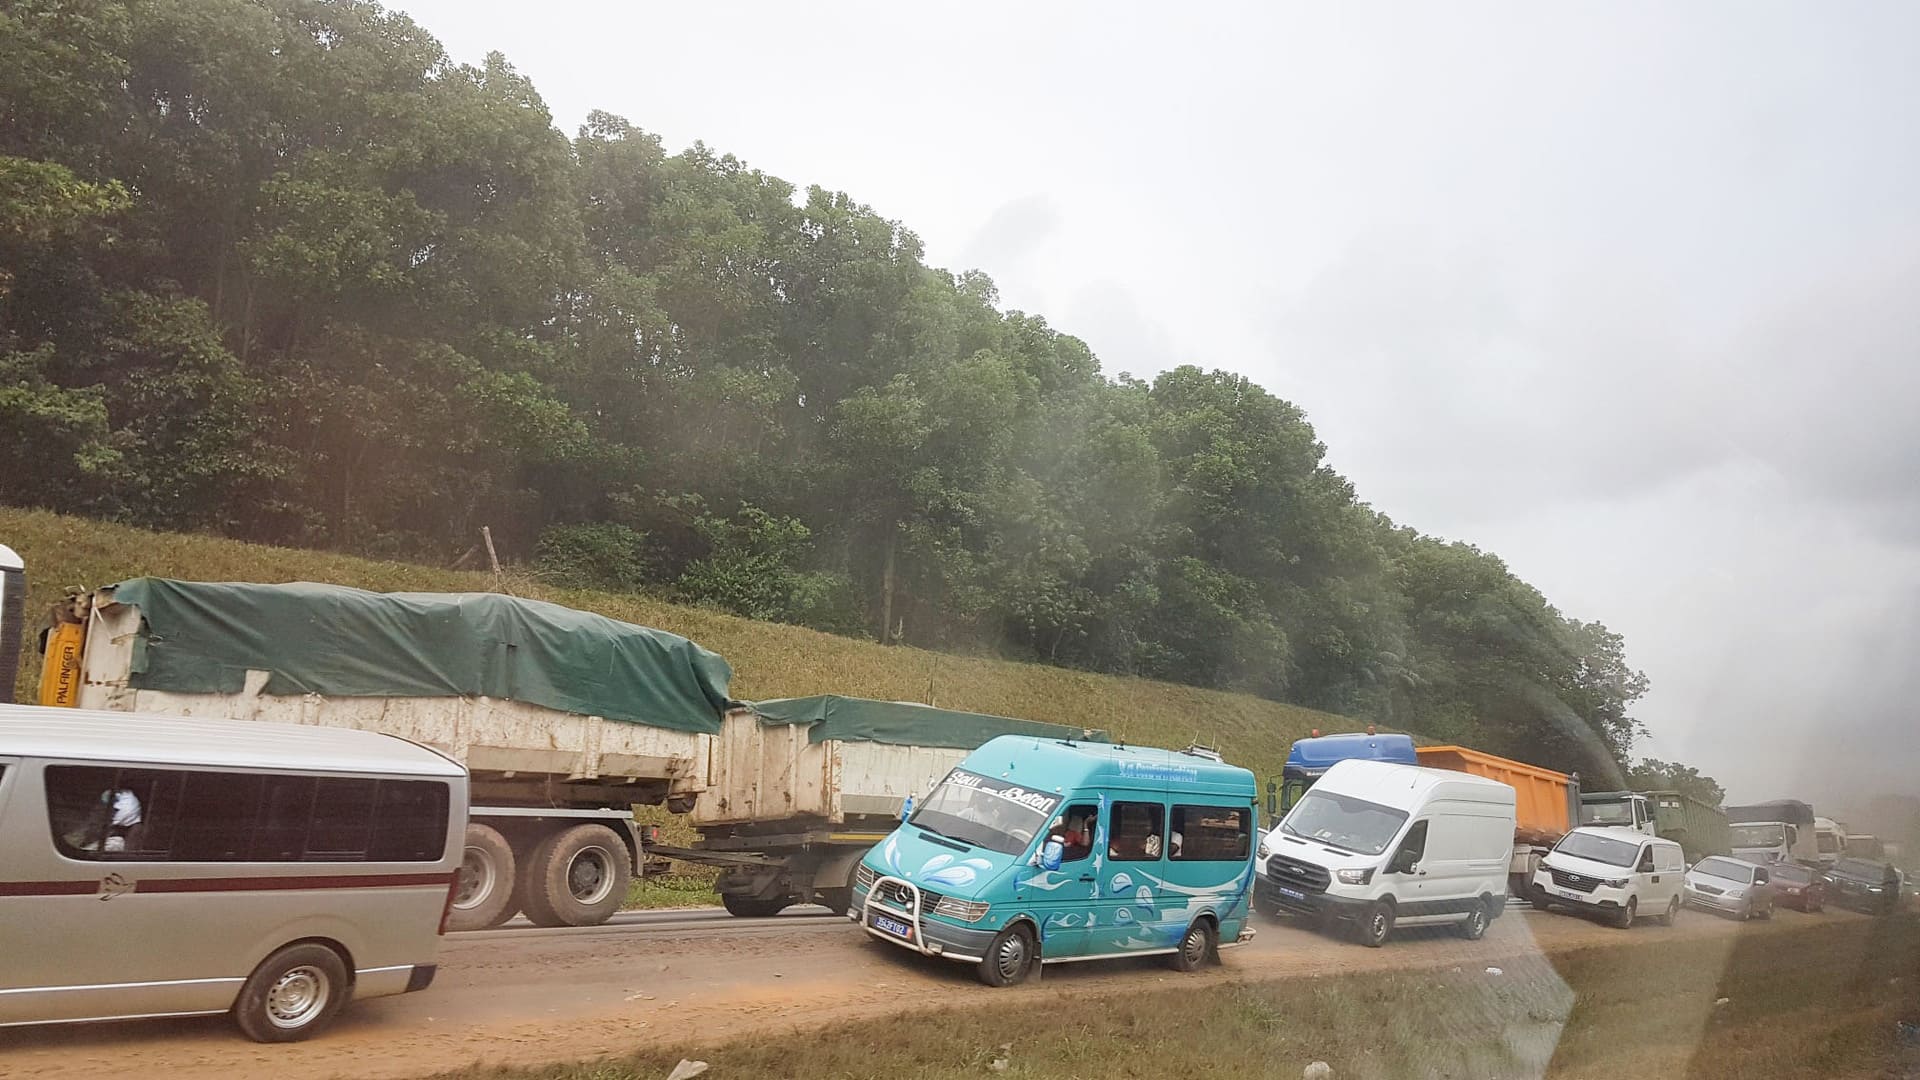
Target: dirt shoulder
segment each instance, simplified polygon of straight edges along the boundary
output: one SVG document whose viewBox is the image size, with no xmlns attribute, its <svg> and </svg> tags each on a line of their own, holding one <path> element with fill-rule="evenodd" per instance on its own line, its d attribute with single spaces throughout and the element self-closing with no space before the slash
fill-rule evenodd
<svg viewBox="0 0 1920 1080">
<path fill-rule="evenodd" d="M 307 1044 L 271 1048 L 245 1042 L 221 1019 L 0 1030 L 0 1075 L 93 1079 L 104 1074 L 189 1074 L 199 1077 L 275 1076 L 279 1080 L 331 1077 L 413 1077 L 472 1064 L 532 1064 L 626 1053 L 648 1044 L 723 1041 L 743 1034 L 811 1027 L 861 1015 L 935 1005 L 980 1006 L 1020 996 L 1035 1004 L 1131 986 L 1190 983 L 1197 988 L 1243 981 L 1402 969 L 1478 970 L 1595 946 L 1700 940 L 1725 942 L 1853 916 L 1780 913 L 1772 924 L 1740 925 L 1708 915 L 1685 913 L 1674 927 L 1643 926 L 1623 932 L 1571 917 L 1516 910 L 1497 921 L 1485 940 L 1469 943 L 1441 930 L 1408 930 L 1380 950 L 1367 949 L 1292 926 L 1265 923 L 1253 944 L 1227 952 L 1221 967 L 1179 976 L 1148 960 L 1064 965 L 1045 969 L 1043 978 L 1019 989 L 994 991 L 977 984 L 963 965 L 928 961 L 866 938 L 856 927 L 834 920 L 799 927 L 664 933 L 609 930 L 542 935 L 472 935 L 443 945 L 439 980 L 427 993 L 357 1003 L 327 1035 Z"/>
</svg>

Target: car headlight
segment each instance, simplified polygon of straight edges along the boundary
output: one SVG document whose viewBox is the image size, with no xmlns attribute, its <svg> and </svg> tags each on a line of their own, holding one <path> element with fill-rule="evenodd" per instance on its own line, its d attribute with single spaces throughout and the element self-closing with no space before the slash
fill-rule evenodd
<svg viewBox="0 0 1920 1080">
<path fill-rule="evenodd" d="M 1885 891 L 1885 885 L 1873 885 L 1868 887 L 1868 891 L 1876 893 L 1880 893 Z"/>
<path fill-rule="evenodd" d="M 854 879 L 855 886 L 861 888 L 870 888 L 877 878 L 877 873 L 863 863 L 857 866 Z"/>
<path fill-rule="evenodd" d="M 1362 869 L 1343 869 L 1336 871 L 1336 877 L 1342 884 L 1351 885 L 1365 885 L 1369 883 L 1375 872 L 1375 868 L 1370 867 Z"/>
<path fill-rule="evenodd" d="M 990 908 L 990 903 L 977 901 L 965 901 L 950 897 L 942 897 L 933 909 L 935 914 L 972 923 L 977 922 L 986 916 Z"/>
<path fill-rule="evenodd" d="M 1259 843 L 1256 850 L 1258 858 L 1263 861 L 1269 858 L 1272 853 L 1271 848 L 1267 841 L 1263 839 Z"/>
<path fill-rule="evenodd" d="M 1621 878 L 1623 879 L 1608 879 L 1603 882 L 1605 886 L 1615 889 L 1622 889 L 1627 887 L 1630 883 L 1630 879 Z"/>
<path fill-rule="evenodd" d="M 1730 887 L 1725 890 L 1725 895 L 1731 898 L 1738 898 L 1743 896 L 1746 891 L 1745 887 Z"/>
</svg>

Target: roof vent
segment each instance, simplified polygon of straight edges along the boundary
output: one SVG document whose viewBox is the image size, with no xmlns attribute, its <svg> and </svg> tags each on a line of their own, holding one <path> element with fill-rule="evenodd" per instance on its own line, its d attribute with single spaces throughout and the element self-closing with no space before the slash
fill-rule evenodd
<svg viewBox="0 0 1920 1080">
<path fill-rule="evenodd" d="M 1224 763 L 1221 754 L 1214 748 L 1195 743 L 1190 745 L 1182 752 L 1188 755 L 1204 758 L 1216 762 Z"/>
</svg>

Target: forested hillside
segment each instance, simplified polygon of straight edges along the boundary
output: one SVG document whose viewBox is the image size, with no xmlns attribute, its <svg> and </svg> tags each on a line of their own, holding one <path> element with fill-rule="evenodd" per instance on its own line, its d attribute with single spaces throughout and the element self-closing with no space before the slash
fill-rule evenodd
<svg viewBox="0 0 1920 1080">
<path fill-rule="evenodd" d="M 849 635 L 1251 692 L 1586 771 L 1626 756 L 1644 683 L 1606 628 L 1566 618 L 1490 553 L 1422 535 L 1374 513 L 1333 470 L 1300 409 L 1229 372 L 1186 366 L 1145 381 L 1103 372 L 1088 346 L 1030 313 L 1003 310 L 987 275 L 927 267 L 916 235 L 845 194 L 796 187 L 701 145 L 676 153 L 624 118 L 596 113 L 571 141 L 557 129 L 534 87 L 497 54 L 477 68 L 453 64 L 426 30 L 373 4 L 319 0 L 6 0 L 0 4 L 0 445 L 0 501 L 267 542 L 451 564 L 490 526 L 503 552 L 559 586 L 635 591 Z"/>
</svg>

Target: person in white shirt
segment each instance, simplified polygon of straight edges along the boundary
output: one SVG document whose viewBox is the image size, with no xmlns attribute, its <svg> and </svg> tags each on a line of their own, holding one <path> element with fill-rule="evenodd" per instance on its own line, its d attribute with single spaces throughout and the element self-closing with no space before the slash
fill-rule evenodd
<svg viewBox="0 0 1920 1080">
<path fill-rule="evenodd" d="M 102 848 L 106 852 L 126 852 L 129 847 L 129 838 L 143 821 L 143 809 L 137 796 L 131 789 L 122 788 L 102 792 L 101 802 L 109 806 L 111 814 Z"/>
</svg>

